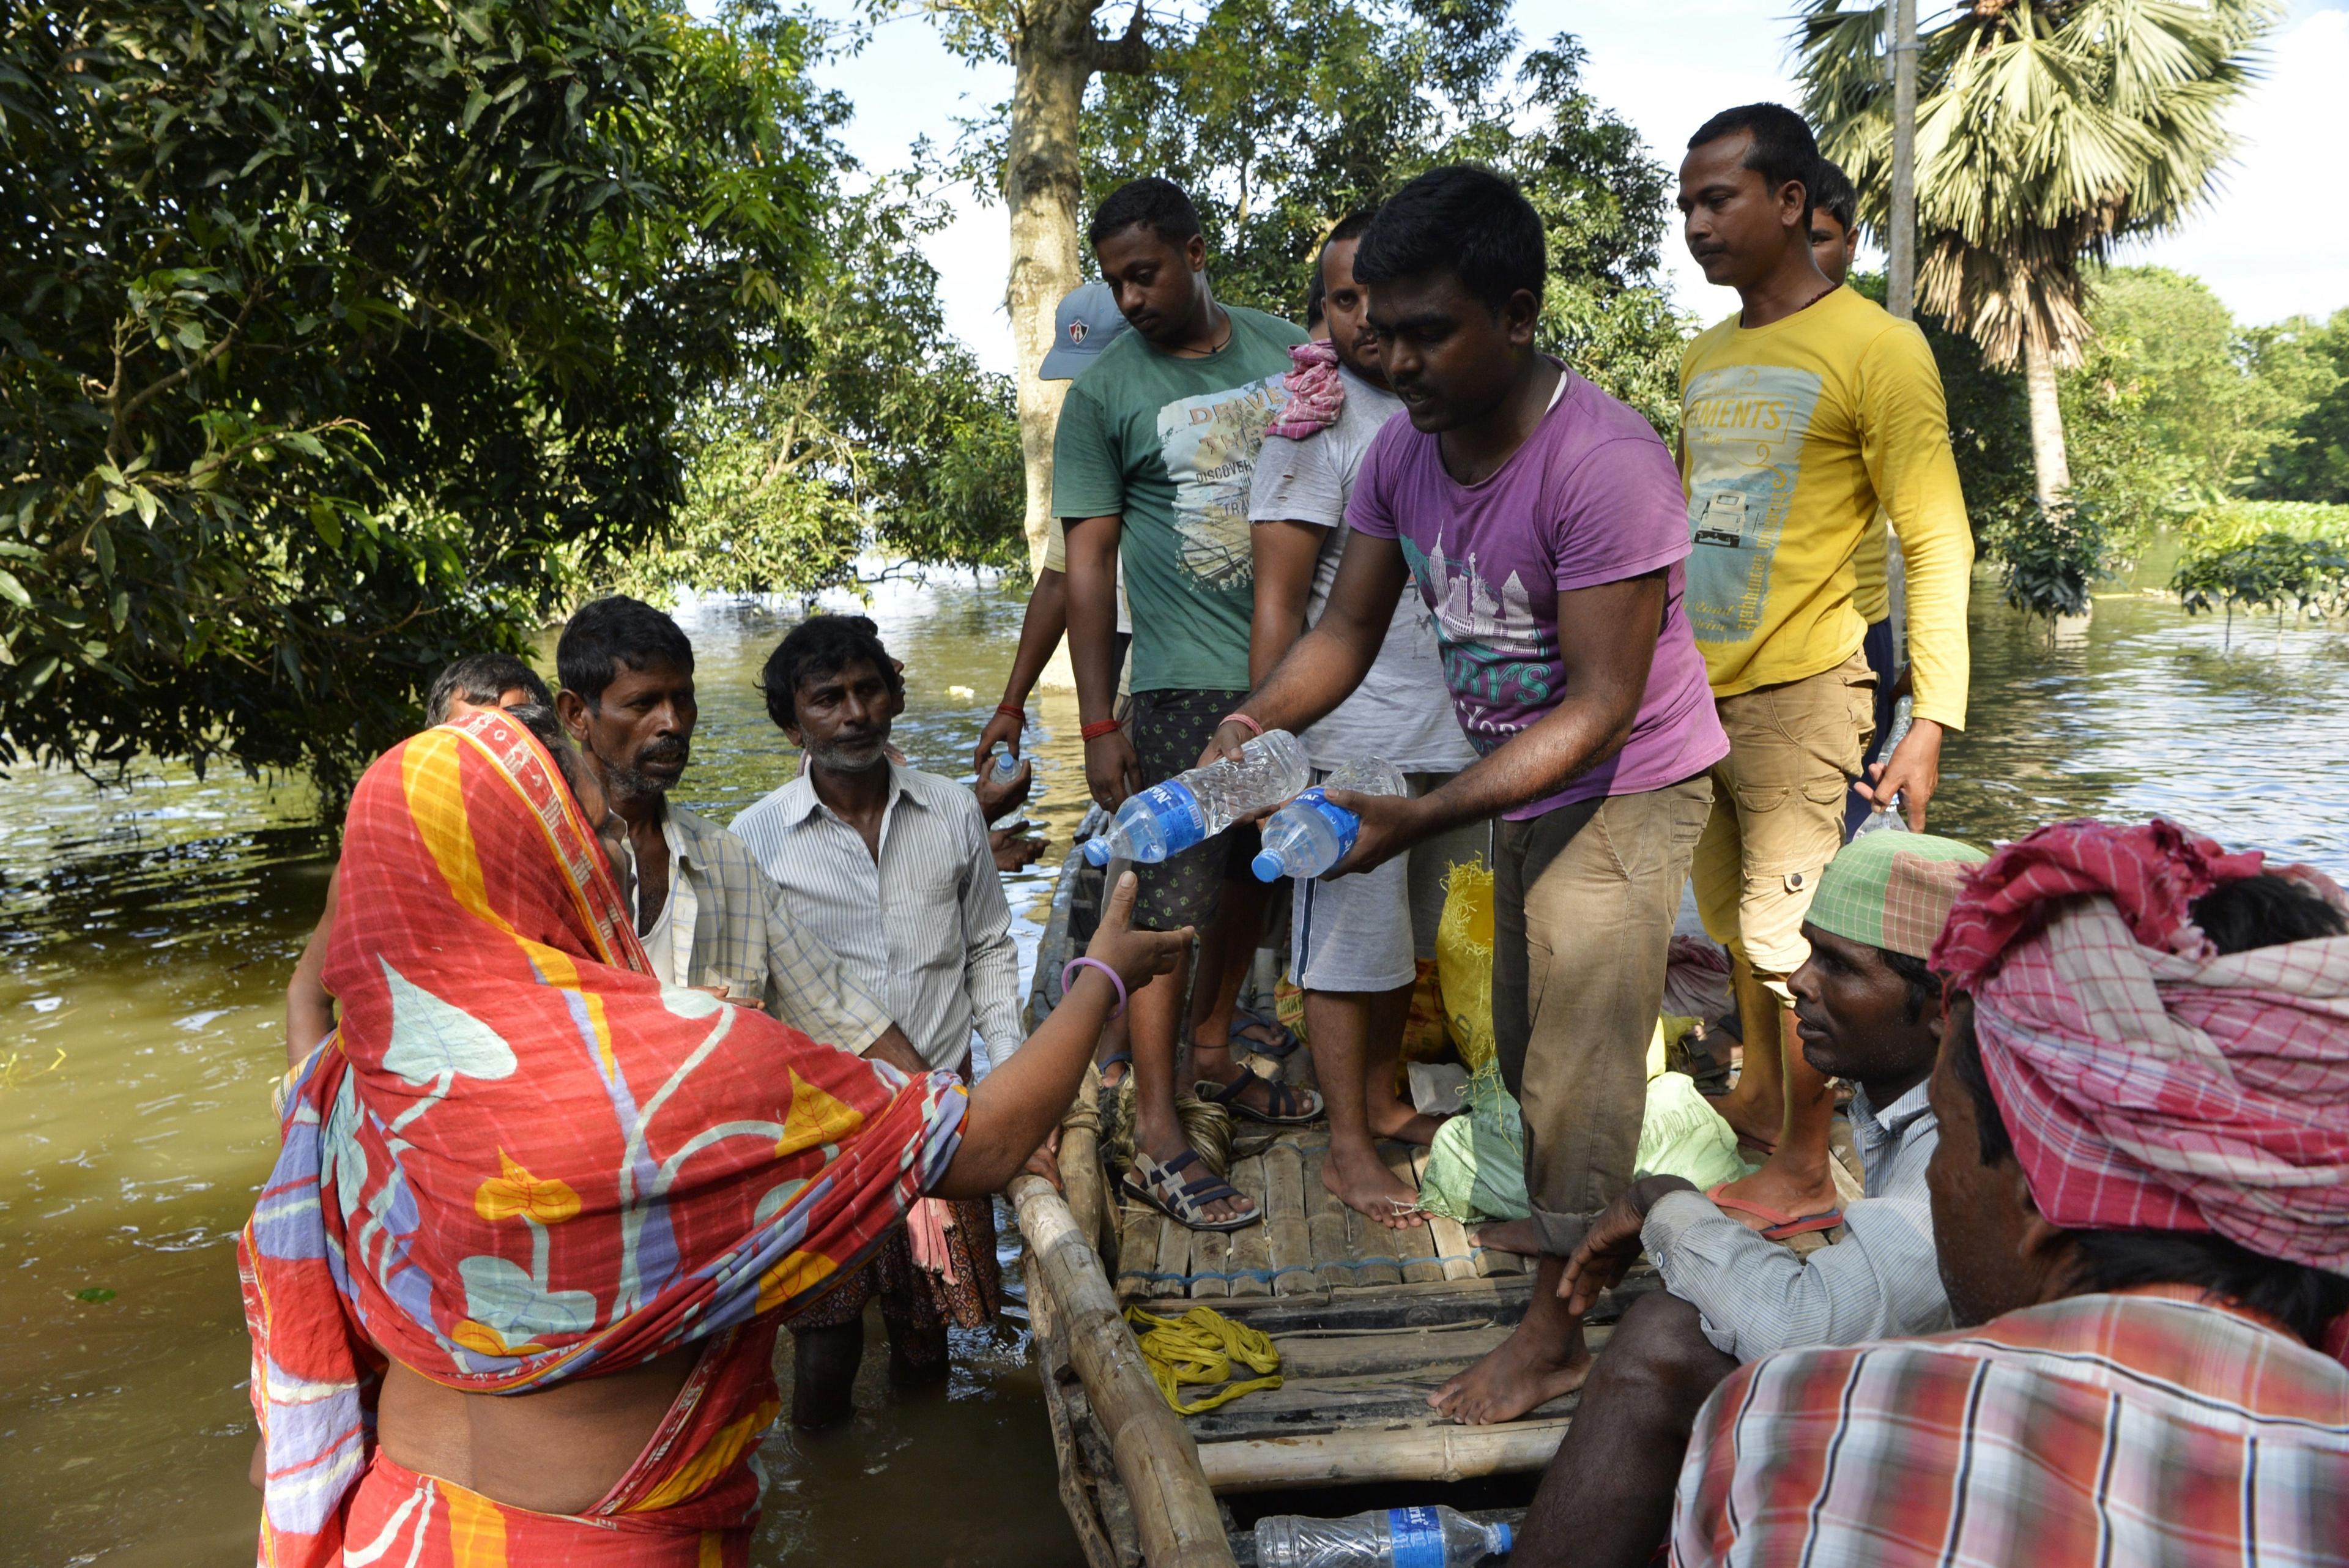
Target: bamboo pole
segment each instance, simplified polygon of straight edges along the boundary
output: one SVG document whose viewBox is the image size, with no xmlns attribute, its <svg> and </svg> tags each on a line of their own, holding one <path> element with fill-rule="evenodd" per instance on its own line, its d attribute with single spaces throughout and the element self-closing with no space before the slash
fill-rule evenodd
<svg viewBox="0 0 2349 1568">
<path fill-rule="evenodd" d="M 1343 1431 L 1294 1438 L 1238 1439 L 1201 1445 L 1196 1450 L 1209 1487 L 1218 1493 L 1266 1490 L 1291 1487 L 1392 1481 L 1455 1481 L 1473 1478 L 1541 1470 L 1554 1455 L 1570 1421 L 1562 1417 L 1477 1427 L 1442 1425 L 1396 1430 Z"/>
<path fill-rule="evenodd" d="M 1201 1470 L 1199 1449 L 1154 1383 L 1095 1253 L 1086 1245 L 1062 1197 L 1040 1178 L 1023 1173 L 1009 1188 L 1030 1256 L 1038 1262 L 1060 1334 L 1109 1443 L 1133 1512 L 1147 1568 L 1236 1568 L 1215 1499 Z"/>
</svg>

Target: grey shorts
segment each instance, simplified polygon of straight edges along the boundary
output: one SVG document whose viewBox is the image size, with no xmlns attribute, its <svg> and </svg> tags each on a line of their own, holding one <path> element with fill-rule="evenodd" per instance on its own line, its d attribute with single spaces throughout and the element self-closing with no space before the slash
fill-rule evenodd
<svg viewBox="0 0 2349 1568">
<path fill-rule="evenodd" d="M 1491 823 L 1482 822 L 1462 826 L 1423 842 L 1365 874 L 1333 879 L 1296 878 L 1291 926 L 1292 978 L 1304 990 L 1334 992 L 1380 992 L 1398 988 L 1416 979 L 1418 959 L 1433 959 L 1450 873 L 1455 864 L 1490 856 Z M 1404 775 L 1413 797 L 1424 795 L 1455 775 L 1423 773 Z M 1313 783 L 1324 782 L 1328 770 L 1314 770 Z"/>
</svg>

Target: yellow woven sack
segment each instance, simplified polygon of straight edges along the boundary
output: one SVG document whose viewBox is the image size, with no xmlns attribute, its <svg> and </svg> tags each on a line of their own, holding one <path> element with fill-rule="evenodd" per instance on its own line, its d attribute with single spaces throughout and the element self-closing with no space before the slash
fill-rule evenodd
<svg viewBox="0 0 2349 1568">
<path fill-rule="evenodd" d="M 1495 937 L 1494 873 L 1479 860 L 1458 864 L 1451 870 L 1437 940 L 1437 965 L 1442 1002 L 1451 1038 L 1462 1060 L 1474 1071 L 1496 1060 L 1492 1003 L 1492 964 Z"/>
</svg>

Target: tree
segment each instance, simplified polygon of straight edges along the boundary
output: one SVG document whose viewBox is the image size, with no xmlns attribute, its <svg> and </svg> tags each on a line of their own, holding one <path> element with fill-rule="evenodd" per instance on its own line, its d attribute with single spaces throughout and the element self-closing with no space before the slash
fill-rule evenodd
<svg viewBox="0 0 2349 1568">
<path fill-rule="evenodd" d="M 2269 450 L 2290 439 L 2291 427 L 2334 381 L 2330 366 L 2291 327 L 2240 328 L 2223 303 L 2201 281 L 2160 267 L 2099 268 L 2089 276 L 2088 313 L 2096 345 L 2085 367 L 2135 393 L 2138 415 L 2157 448 L 2176 455 L 2183 483 L 2206 495 L 2226 495 L 2250 482 Z"/>
<path fill-rule="evenodd" d="M 2344 308 L 2321 326 L 2307 317 L 2298 317 L 2275 329 L 2303 346 L 2313 360 L 2332 371 L 2333 378 L 2263 462 L 2254 493 L 2271 499 L 2349 504 L 2349 308 Z"/>
<path fill-rule="evenodd" d="M 0 37 L 0 459 L 11 478 L 0 522 L 0 758 L 121 765 L 140 751 L 256 768 L 307 765 L 329 794 L 414 721 L 414 693 L 455 652 L 522 645 L 565 552 L 619 550 L 652 533 L 679 496 L 679 412 L 707 389 L 792 349 L 773 314 L 807 256 L 837 108 L 812 94 L 802 69 L 809 37 L 795 22 L 742 16 L 705 27 L 642 0 L 91 0 L 8 10 Z"/>
<path fill-rule="evenodd" d="M 598 587 L 663 597 L 681 584 L 710 592 L 804 594 L 857 580 L 859 556 L 876 546 L 900 562 L 1025 567 L 1019 504 L 1021 452 L 1009 379 L 979 370 L 968 348 L 947 332 L 934 270 L 917 241 L 945 225 L 948 213 L 904 175 L 834 202 L 823 218 L 817 256 L 783 308 L 782 326 L 802 348 L 788 372 L 761 371 L 705 402 L 693 418 L 696 450 L 681 508 L 656 547 L 629 556 Z"/>
<path fill-rule="evenodd" d="M 2038 502 L 2057 506 L 2071 487 L 2056 372 L 2080 363 L 2091 329 L 2085 307 L 2082 261 L 2104 259 L 2117 242 L 2171 228 L 2202 200 L 2234 144 L 2221 119 L 2253 75 L 2253 47 L 2282 15 L 2279 0 L 1970 0 L 1920 39 L 1916 155 L 1920 304 L 1977 340 L 1992 369 L 2024 366 Z M 1861 193 L 1861 221 L 1880 237 L 1885 229 L 1891 148 L 1891 84 L 1884 65 L 1887 5 L 1858 0 L 1809 0 L 1796 36 L 1806 82 L 1805 106 L 1826 154 L 1842 164 Z"/>
<path fill-rule="evenodd" d="M 954 49 L 969 60 L 1009 61 L 1014 68 L 1014 94 L 1004 118 L 1006 137 L 993 189 L 1009 209 L 1011 252 L 1006 295 L 1016 355 L 1015 389 L 1025 478 L 1024 531 L 1033 560 L 1040 558 L 1050 514 L 1051 447 L 1067 382 L 1041 380 L 1034 372 L 1051 345 L 1056 305 L 1081 281 L 1076 218 L 1081 194 L 1081 126 L 1084 96 L 1097 74 L 1136 74 L 1148 70 L 1153 57 L 1142 0 L 1137 0 L 1123 34 L 1104 37 L 1093 24 L 1106 0 L 916 0 Z"/>
</svg>

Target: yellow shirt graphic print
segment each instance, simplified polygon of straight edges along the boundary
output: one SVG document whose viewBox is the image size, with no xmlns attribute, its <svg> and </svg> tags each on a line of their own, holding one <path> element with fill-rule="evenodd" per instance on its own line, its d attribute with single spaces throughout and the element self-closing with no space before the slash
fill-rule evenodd
<svg viewBox="0 0 2349 1568">
<path fill-rule="evenodd" d="M 1268 428 L 1288 399 L 1283 377 L 1275 376 L 1228 389 L 1176 400 L 1160 408 L 1157 421 L 1162 460 L 1175 489 L 1174 522 L 1182 569 L 1203 587 L 1216 589 L 1243 587 L 1252 583 L 1252 545 L 1247 507 L 1256 458 Z"/>
<path fill-rule="evenodd" d="M 1819 376 L 1793 367 L 1746 364 L 1702 371 L 1691 379 L 1684 400 L 1683 429 L 1692 549 L 1686 566 L 1685 612 L 1699 643 L 1738 643 L 1753 638 L 1762 624 L 1775 562 L 1800 478 L 1802 452 L 1823 387 Z"/>
</svg>

